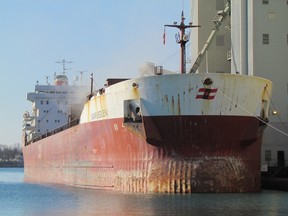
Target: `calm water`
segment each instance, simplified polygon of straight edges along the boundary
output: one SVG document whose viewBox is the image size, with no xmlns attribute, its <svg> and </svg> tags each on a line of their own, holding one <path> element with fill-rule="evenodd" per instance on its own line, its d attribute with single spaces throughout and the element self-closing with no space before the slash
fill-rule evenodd
<svg viewBox="0 0 288 216">
<path fill-rule="evenodd" d="M 40 185 L 30 184 L 23 182 L 23 169 L 19 168 L 0 168 L 0 216 L 35 216 L 46 216 L 51 215 L 55 216 L 94 215 L 103 215 L 124 216 L 134 215 L 138 216 L 147 215 L 165 216 L 174 215 L 205 215 L 210 216 L 231 215 L 236 216 L 240 215 L 247 216 L 269 215 L 273 216 L 282 215 L 288 215 L 288 192 L 264 191 L 262 193 L 248 194 L 125 194 L 117 192 L 113 192 L 97 190 L 83 189 L 65 186 L 53 185 Z"/>
</svg>

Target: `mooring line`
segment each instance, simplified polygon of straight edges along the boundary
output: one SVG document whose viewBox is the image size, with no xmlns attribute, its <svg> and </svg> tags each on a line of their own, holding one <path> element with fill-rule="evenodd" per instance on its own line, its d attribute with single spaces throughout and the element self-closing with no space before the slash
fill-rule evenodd
<svg viewBox="0 0 288 216">
<path fill-rule="evenodd" d="M 233 103 L 238 106 L 246 112 L 260 121 L 266 125 L 270 127 L 279 132 L 288 137 L 288 133 L 285 132 L 279 129 L 265 121 L 259 117 L 254 115 L 254 114 L 250 112 L 239 104 L 230 98 L 226 95 L 219 89 L 218 90 L 222 95 Z M 269 98 L 269 93 L 268 96 Z M 271 99 L 270 100 L 271 102 Z"/>
</svg>

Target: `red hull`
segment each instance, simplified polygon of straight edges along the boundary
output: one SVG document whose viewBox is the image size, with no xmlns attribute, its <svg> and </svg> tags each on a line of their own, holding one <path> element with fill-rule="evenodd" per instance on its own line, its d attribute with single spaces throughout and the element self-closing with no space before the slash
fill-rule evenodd
<svg viewBox="0 0 288 216">
<path fill-rule="evenodd" d="M 46 183 L 57 183 L 85 187 L 132 192 L 260 192 L 260 153 L 262 134 L 262 130 L 259 126 L 259 121 L 254 117 L 216 116 L 170 116 L 168 117 L 143 117 L 143 123 L 122 123 L 123 119 L 106 120 L 81 124 L 31 144 L 23 148 L 25 168 L 25 177 L 27 181 Z"/>
</svg>

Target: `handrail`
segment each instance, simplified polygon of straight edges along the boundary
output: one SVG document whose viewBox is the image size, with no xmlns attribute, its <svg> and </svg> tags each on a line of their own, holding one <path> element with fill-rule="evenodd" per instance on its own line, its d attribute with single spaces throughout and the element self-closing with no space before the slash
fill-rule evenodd
<svg viewBox="0 0 288 216">
<path fill-rule="evenodd" d="M 50 136 L 58 133 L 63 131 L 67 129 L 75 126 L 79 124 L 80 120 L 81 119 L 77 118 L 53 130 L 36 137 L 33 139 L 25 142 L 25 146 L 29 145 L 30 144 L 40 140 L 46 138 Z"/>
</svg>

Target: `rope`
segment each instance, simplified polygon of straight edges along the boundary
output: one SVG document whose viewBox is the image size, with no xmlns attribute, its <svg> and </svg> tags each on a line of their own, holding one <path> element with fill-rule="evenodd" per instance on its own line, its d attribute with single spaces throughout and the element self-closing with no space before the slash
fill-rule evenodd
<svg viewBox="0 0 288 216">
<path fill-rule="evenodd" d="M 260 121 L 266 125 L 270 127 L 284 135 L 288 137 L 288 133 L 286 133 L 283 131 L 270 124 L 259 117 L 254 115 L 254 114 L 250 112 L 242 106 L 236 102 L 234 101 L 226 95 L 219 89 L 217 90 L 226 98 L 234 104 L 238 106 L 243 110 Z M 268 96 L 269 97 L 268 91 L 266 89 Z"/>
<path fill-rule="evenodd" d="M 288 130 L 285 124 L 280 117 L 281 116 L 277 114 L 277 116 L 280 122 L 284 127 L 286 131 L 287 133 L 288 131 Z M 267 91 L 267 94 L 269 98 L 273 109 L 276 110 L 277 110 L 273 102 L 271 97 Z"/>
<path fill-rule="evenodd" d="M 159 61 L 158 60 L 158 64 L 160 64 L 167 61 L 169 59 L 173 57 L 177 54 L 179 54 L 180 50 L 178 50 L 169 56 Z"/>
</svg>

